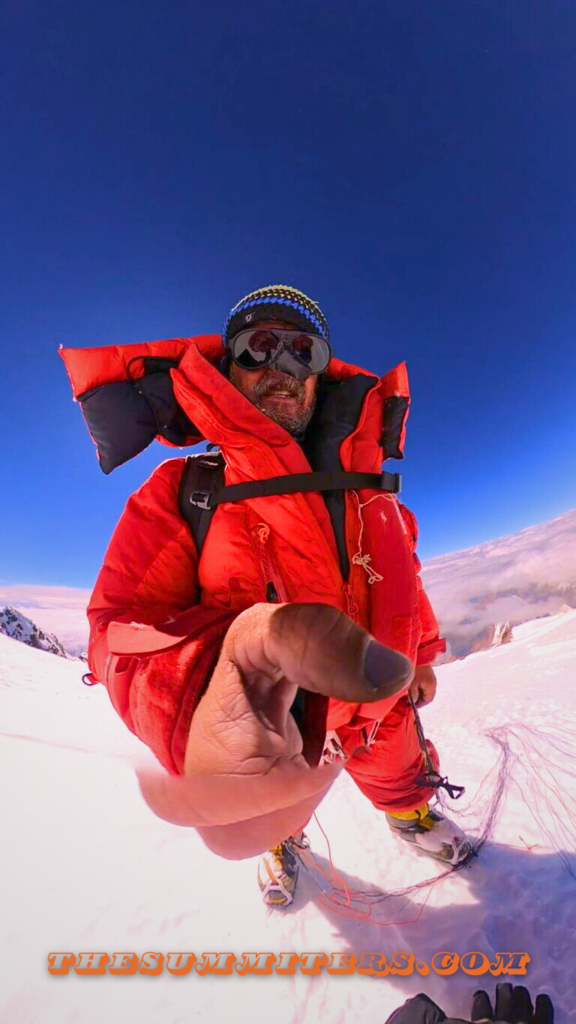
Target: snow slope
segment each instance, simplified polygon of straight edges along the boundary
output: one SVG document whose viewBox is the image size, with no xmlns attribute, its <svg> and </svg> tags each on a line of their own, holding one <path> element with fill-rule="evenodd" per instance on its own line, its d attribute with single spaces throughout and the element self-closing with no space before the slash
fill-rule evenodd
<svg viewBox="0 0 576 1024">
<path fill-rule="evenodd" d="M 227 862 L 209 853 L 194 832 L 162 822 L 144 804 L 135 781 L 134 764 L 151 757 L 115 716 L 103 687 L 85 688 L 80 681 L 83 667 L 0 636 L 0 702 L 1 814 L 5 832 L 0 849 L 2 952 L 0 959 L 0 1022 L 25 1024 L 99 1024 L 103 1021 L 178 1024 L 198 1019 L 216 1024 L 297 1024 L 329 1020 L 330 1024 L 379 1024 L 411 994 L 424 990 L 450 1014 L 466 1015 L 474 989 L 496 981 L 462 974 L 378 978 L 362 976 L 205 976 L 111 977 L 49 976 L 46 959 L 50 951 L 162 952 L 247 951 L 411 951 L 428 963 L 436 951 L 527 951 L 532 958 L 526 980 L 534 992 L 549 990 L 557 1005 L 557 1024 L 576 1019 L 576 973 L 573 968 L 576 933 L 575 779 L 576 713 L 574 670 L 576 662 L 576 610 L 519 626 L 511 643 L 441 667 L 437 700 L 423 712 L 424 728 L 442 752 L 443 768 L 453 782 L 467 785 L 464 822 L 472 830 L 481 828 L 483 811 L 494 789 L 494 775 L 474 798 L 498 757 L 498 746 L 482 733 L 492 727 L 510 744 L 510 778 L 490 841 L 472 865 L 404 898 L 371 903 L 371 920 L 356 920 L 323 903 L 320 890 L 328 885 L 320 872 L 302 873 L 296 905 L 287 912 L 268 912 L 260 901 L 255 882 L 255 861 Z M 382 819 L 343 772 L 318 811 L 318 821 L 330 841 L 335 872 L 352 890 L 397 889 L 442 873 L 435 863 L 397 846 Z M 329 870 L 326 841 L 316 822 L 307 829 L 319 869 Z M 562 810 L 564 831 L 551 810 Z"/>
</svg>

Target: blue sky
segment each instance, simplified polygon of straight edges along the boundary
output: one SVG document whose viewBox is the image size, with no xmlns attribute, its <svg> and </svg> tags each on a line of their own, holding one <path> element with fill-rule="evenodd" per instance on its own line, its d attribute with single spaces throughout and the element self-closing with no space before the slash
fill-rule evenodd
<svg viewBox="0 0 576 1024">
<path fill-rule="evenodd" d="M 0 521 L 1 581 L 91 587 L 111 532 L 128 496 L 171 451 L 158 443 L 107 478 L 101 472 L 57 350 L 219 332 L 228 309 L 246 292 L 270 283 L 287 282 L 317 298 L 329 321 L 336 354 L 380 374 L 404 359 L 408 364 L 413 398 L 404 464 L 404 499 L 419 517 L 423 558 L 454 551 L 557 516 L 576 505 L 575 439 L 576 309 L 574 240 L 576 225 L 576 154 L 574 141 L 576 8 L 572 0 L 412 0 L 248 1 L 210 3 L 132 1 L 92 4 L 9 0 L 5 24 L 3 160 L 0 165 L 3 249 L 1 454 L 3 505 Z"/>
</svg>

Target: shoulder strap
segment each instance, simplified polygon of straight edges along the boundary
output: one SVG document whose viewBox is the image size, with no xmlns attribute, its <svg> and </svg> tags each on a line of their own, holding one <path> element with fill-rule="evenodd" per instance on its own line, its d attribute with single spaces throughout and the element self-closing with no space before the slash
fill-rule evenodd
<svg viewBox="0 0 576 1024">
<path fill-rule="evenodd" d="M 178 496 L 178 506 L 180 514 L 187 523 L 194 538 L 199 557 L 201 552 L 215 509 L 201 500 L 203 494 L 212 492 L 224 485 L 224 459 L 220 451 L 204 452 L 197 455 L 188 456 L 182 474 Z"/>
</svg>

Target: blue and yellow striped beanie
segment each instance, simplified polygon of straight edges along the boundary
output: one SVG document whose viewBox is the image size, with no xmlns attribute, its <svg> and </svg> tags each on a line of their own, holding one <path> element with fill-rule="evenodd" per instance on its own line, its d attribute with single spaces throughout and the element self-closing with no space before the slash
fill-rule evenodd
<svg viewBox="0 0 576 1024">
<path fill-rule="evenodd" d="M 303 330 L 319 335 L 329 342 L 330 335 L 327 322 L 318 304 L 298 290 L 286 285 L 273 285 L 253 291 L 239 301 L 228 314 L 223 331 L 223 341 L 226 346 L 230 339 L 253 322 L 269 318 L 286 320 L 294 323 Z"/>
</svg>

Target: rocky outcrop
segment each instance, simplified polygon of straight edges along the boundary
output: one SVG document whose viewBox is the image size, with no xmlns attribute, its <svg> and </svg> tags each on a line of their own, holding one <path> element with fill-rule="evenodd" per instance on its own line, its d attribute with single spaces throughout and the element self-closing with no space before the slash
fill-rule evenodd
<svg viewBox="0 0 576 1024">
<path fill-rule="evenodd" d="M 43 650 L 64 658 L 70 658 L 63 645 L 55 635 L 43 631 L 31 620 L 25 616 L 19 611 L 11 606 L 6 606 L 0 612 L 0 632 L 11 638 L 22 642 L 37 649 Z"/>
<path fill-rule="evenodd" d="M 467 653 L 473 653 L 481 651 L 510 642 L 512 638 L 512 627 L 509 621 L 500 623 L 493 623 L 484 628 L 477 636 L 473 638 L 469 644 L 469 648 Z"/>
</svg>

